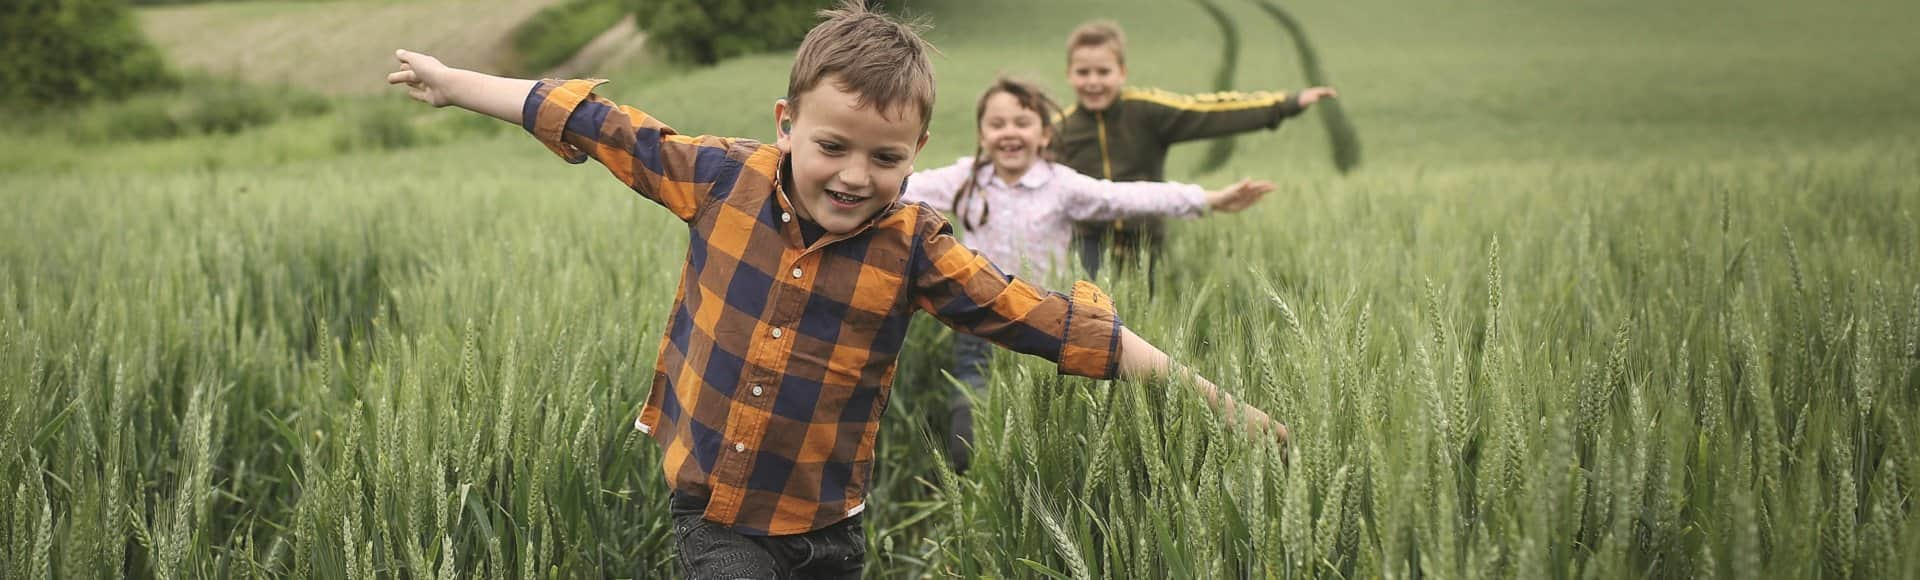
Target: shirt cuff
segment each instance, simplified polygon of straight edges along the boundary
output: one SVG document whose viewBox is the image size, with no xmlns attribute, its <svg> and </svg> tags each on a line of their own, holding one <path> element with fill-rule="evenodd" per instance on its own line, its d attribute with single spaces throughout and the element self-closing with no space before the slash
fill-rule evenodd
<svg viewBox="0 0 1920 580">
<path fill-rule="evenodd" d="M 1121 322 L 1111 298 L 1094 284 L 1078 280 L 1073 287 L 1065 323 L 1065 337 L 1058 363 L 1060 373 L 1100 379 L 1112 379 L 1118 375 L 1120 349 L 1119 345 Z"/>
<path fill-rule="evenodd" d="M 1281 119 L 1297 116 L 1305 110 L 1299 101 L 1300 92 L 1290 92 L 1285 97 L 1278 105 Z"/>
<path fill-rule="evenodd" d="M 1208 200 L 1208 191 L 1199 185 L 1189 185 L 1180 192 L 1180 199 L 1184 205 L 1178 215 L 1186 217 L 1194 217 L 1203 216 L 1210 212 Z"/>
<path fill-rule="evenodd" d="M 544 145 L 569 163 L 583 163 L 588 157 L 587 153 L 564 141 L 566 124 L 579 104 L 589 98 L 598 85 L 608 82 L 602 79 L 584 79 L 568 80 L 544 79 L 536 84 L 529 93 L 523 106 L 523 127 Z"/>
</svg>

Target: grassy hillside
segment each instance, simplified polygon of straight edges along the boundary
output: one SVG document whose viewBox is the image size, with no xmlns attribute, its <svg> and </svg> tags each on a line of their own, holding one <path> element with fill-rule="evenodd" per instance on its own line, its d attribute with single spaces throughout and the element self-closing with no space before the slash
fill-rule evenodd
<svg viewBox="0 0 1920 580">
<path fill-rule="evenodd" d="M 362 95 L 381 91 L 393 49 L 402 47 L 444 56 L 447 61 L 488 68 L 509 60 L 509 31 L 556 0 L 491 0 L 483 3 L 466 0 L 339 0 L 323 1 L 277 0 L 258 2 L 211 3 L 142 8 L 139 12 L 141 27 L 176 67 L 268 83 L 283 83 L 327 94 Z"/>
<path fill-rule="evenodd" d="M 1282 188 L 1253 211 L 1177 226 L 1158 295 L 1134 275 L 1105 279 L 1131 328 L 1297 430 L 1291 460 L 1222 428 L 1180 385 L 1059 379 L 1042 361 L 999 356 L 974 471 L 962 479 L 943 472 L 926 433 L 943 413 L 947 330 L 923 320 L 914 327 L 885 424 L 869 522 L 870 570 L 879 577 L 1908 577 L 1920 575 L 1920 426 L 1920 145 L 1919 54 L 1905 48 L 1911 3 L 1472 1 L 1402 5 L 1363 0 L 1288 4 L 1307 25 L 1369 149 L 1358 173 L 1336 176 L 1314 117 L 1241 139 L 1235 159 L 1213 175 L 1184 175 L 1204 146 L 1177 150 L 1173 176 L 1214 186 L 1239 176 L 1272 177 Z M 0 135 L 0 341 L 0 577 L 55 576 L 668 576 L 673 561 L 655 447 L 632 431 L 686 241 L 670 216 L 625 191 L 599 168 L 566 166 L 520 132 L 469 129 L 461 114 L 361 98 L 321 114 L 234 134 L 148 143 L 73 143 L 57 131 Z M 915 2 L 933 17 L 941 98 L 922 168 L 971 152 L 973 98 L 999 70 L 1038 78 L 1064 97 L 1062 36 L 1082 19 L 1107 15 L 1128 26 L 1135 83 L 1198 92 L 1212 82 L 1215 23 L 1187 2 Z M 607 93 L 688 131 L 767 138 L 791 57 L 769 54 L 687 72 L 649 64 L 611 73 Z M 1253 4 L 1220 0 L 1241 27 L 1246 88 L 1297 87 L 1296 57 Z M 386 126 L 414 127 L 424 136 L 383 149 L 332 144 Z M 403 41 L 370 39 L 340 49 L 384 54 Z"/>
</svg>

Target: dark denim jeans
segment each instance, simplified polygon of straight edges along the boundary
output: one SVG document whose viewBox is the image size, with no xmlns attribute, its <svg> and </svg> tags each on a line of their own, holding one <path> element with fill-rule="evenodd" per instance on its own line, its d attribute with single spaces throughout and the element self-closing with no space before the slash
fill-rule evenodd
<svg viewBox="0 0 1920 580">
<path fill-rule="evenodd" d="M 1084 225 L 1076 230 L 1072 244 L 1089 280 L 1095 280 L 1110 256 L 1123 271 L 1139 267 L 1139 262 L 1144 262 L 1148 276 L 1149 292 L 1153 292 L 1156 285 L 1155 275 L 1165 242 L 1166 234 L 1164 223 L 1138 224 L 1135 229 L 1115 229 Z"/>
<path fill-rule="evenodd" d="M 984 339 L 967 334 L 955 332 L 953 340 L 954 377 L 971 390 L 974 397 L 985 397 L 986 391 L 988 366 L 994 345 Z M 949 397 L 951 434 L 948 440 L 949 456 L 957 473 L 965 473 L 971 464 L 972 443 L 974 438 L 971 402 L 966 393 L 956 392 Z"/>
<path fill-rule="evenodd" d="M 867 548 L 860 514 L 824 528 L 803 534 L 780 536 L 750 536 L 739 534 L 725 526 L 704 520 L 702 514 L 707 503 L 704 498 L 688 496 L 675 492 L 670 503 L 680 571 L 685 578 L 699 580 L 767 579 L 772 580 L 803 579 L 859 579 L 863 571 Z"/>
</svg>

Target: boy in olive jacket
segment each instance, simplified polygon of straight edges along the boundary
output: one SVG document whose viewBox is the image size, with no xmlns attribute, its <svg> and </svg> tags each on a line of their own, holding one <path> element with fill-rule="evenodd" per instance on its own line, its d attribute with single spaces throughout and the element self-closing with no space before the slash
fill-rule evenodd
<svg viewBox="0 0 1920 580">
<path fill-rule="evenodd" d="M 1125 38 L 1117 23 L 1096 20 L 1079 26 L 1068 41 L 1068 76 L 1078 102 L 1061 113 L 1051 148 L 1056 161 L 1087 175 L 1115 181 L 1165 181 L 1164 166 L 1169 147 L 1180 142 L 1220 137 L 1261 129 L 1274 129 L 1285 119 L 1301 113 L 1320 99 L 1337 97 L 1337 92 L 1327 87 L 1313 87 L 1292 95 L 1284 92 L 1224 93 L 1181 95 L 1158 90 L 1126 87 Z M 1164 224 L 1157 218 L 1138 219 L 1080 224 L 1076 232 L 1076 245 L 1089 276 L 1098 274 L 1109 239 L 1119 258 L 1129 258 L 1144 243 L 1158 250 L 1164 237 Z"/>
</svg>

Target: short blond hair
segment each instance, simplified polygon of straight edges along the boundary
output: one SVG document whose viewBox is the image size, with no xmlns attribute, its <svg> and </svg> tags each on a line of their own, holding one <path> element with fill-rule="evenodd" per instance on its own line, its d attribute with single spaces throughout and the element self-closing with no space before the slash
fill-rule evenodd
<svg viewBox="0 0 1920 580">
<path fill-rule="evenodd" d="M 1090 47 L 1107 47 L 1113 51 L 1119 64 L 1124 66 L 1126 62 L 1125 53 L 1125 35 L 1119 24 L 1110 20 L 1096 20 L 1083 23 L 1070 34 L 1067 45 L 1067 55 L 1070 65 L 1073 52 L 1079 48 Z"/>
<path fill-rule="evenodd" d="M 800 96 L 831 76 L 839 89 L 854 94 L 860 106 L 874 106 L 884 116 L 910 108 L 917 109 L 924 133 L 931 119 L 935 100 L 933 69 L 927 54 L 934 48 L 919 35 L 924 26 L 919 22 L 902 22 L 866 8 L 863 0 L 843 0 L 838 7 L 818 12 L 823 21 L 812 28 L 801 43 L 792 66 L 787 93 L 788 104 L 798 113 Z"/>
</svg>

